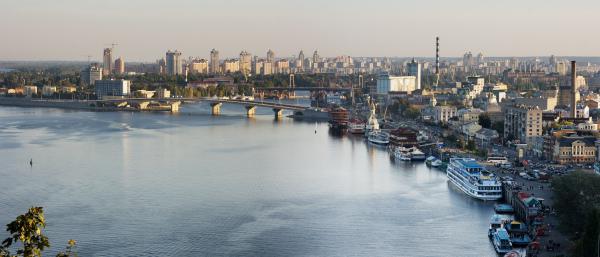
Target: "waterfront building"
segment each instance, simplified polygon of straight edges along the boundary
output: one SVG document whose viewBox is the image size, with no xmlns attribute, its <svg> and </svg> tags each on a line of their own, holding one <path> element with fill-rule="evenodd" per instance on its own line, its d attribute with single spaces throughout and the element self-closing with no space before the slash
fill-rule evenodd
<svg viewBox="0 0 600 257">
<path fill-rule="evenodd" d="M 136 98 L 151 98 L 155 95 L 155 91 L 143 90 L 137 90 L 133 93 Z"/>
<path fill-rule="evenodd" d="M 112 52 L 112 48 L 105 48 L 103 52 L 103 76 L 109 76 L 111 73 L 113 69 Z"/>
<path fill-rule="evenodd" d="M 125 72 L 125 65 L 124 61 L 122 57 L 120 57 L 115 60 L 114 69 L 115 74 L 124 74 Z"/>
<path fill-rule="evenodd" d="M 387 73 L 383 73 L 378 76 L 376 86 L 376 90 L 377 94 L 387 94 L 390 92 L 401 92 L 412 93 L 412 91 L 416 90 L 416 77 L 412 76 L 391 76 Z"/>
<path fill-rule="evenodd" d="M 416 89 L 421 89 L 421 65 L 418 61 L 417 63 L 413 57 L 412 62 L 408 63 L 408 72 L 409 76 L 414 76 L 416 79 Z"/>
<path fill-rule="evenodd" d="M 162 88 L 160 88 L 156 90 L 155 95 L 158 98 L 170 98 L 171 96 L 171 92 L 169 90 Z"/>
<path fill-rule="evenodd" d="M 23 87 L 23 95 L 27 97 L 32 97 L 32 95 L 37 95 L 38 91 L 38 90 L 37 86 L 28 85 Z"/>
<path fill-rule="evenodd" d="M 95 63 L 94 63 L 82 70 L 80 74 L 81 81 L 83 85 L 94 85 L 96 80 L 102 80 L 103 76 L 103 68 L 99 65 Z"/>
<path fill-rule="evenodd" d="M 191 73 L 200 74 L 208 74 L 209 72 L 209 64 L 208 60 L 204 59 L 193 59 L 189 65 L 189 69 Z"/>
<path fill-rule="evenodd" d="M 125 96 L 129 96 L 131 91 L 130 90 L 131 82 L 128 80 L 119 79 L 121 80 L 97 80 L 95 84 L 95 91 L 96 95 L 99 99 L 103 99 L 115 97 L 121 98 Z"/>
<path fill-rule="evenodd" d="M 216 74 L 220 73 L 219 56 L 219 52 L 213 48 L 210 53 L 210 70 L 209 68 L 210 73 L 215 74 Z"/>
<path fill-rule="evenodd" d="M 252 69 L 252 58 L 251 54 L 246 51 L 242 51 L 240 54 L 239 68 L 242 74 L 246 75 L 250 74 L 250 73 Z"/>
<path fill-rule="evenodd" d="M 165 60 L 166 66 L 166 74 L 169 75 L 181 75 L 183 74 L 182 65 L 181 52 L 177 51 L 178 50 L 173 51 L 169 50 L 170 51 L 167 51 Z"/>
<path fill-rule="evenodd" d="M 77 91 L 77 88 L 73 86 L 64 86 L 60 88 L 60 92 L 65 93 L 73 93 Z"/>
<path fill-rule="evenodd" d="M 45 96 L 52 96 L 53 94 L 58 92 L 57 87 L 53 86 L 45 85 L 42 88 L 42 95 Z"/>
<path fill-rule="evenodd" d="M 512 106 L 506 106 L 504 113 L 504 138 L 510 138 L 518 140 L 522 143 L 529 143 L 533 137 L 538 137 L 542 135 L 542 111 L 539 107 L 535 107 L 520 105 L 514 105 Z"/>
</svg>

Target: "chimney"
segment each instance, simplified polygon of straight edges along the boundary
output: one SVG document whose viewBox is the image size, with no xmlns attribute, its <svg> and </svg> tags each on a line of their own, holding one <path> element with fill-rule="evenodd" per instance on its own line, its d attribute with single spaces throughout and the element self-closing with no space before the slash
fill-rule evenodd
<svg viewBox="0 0 600 257">
<path fill-rule="evenodd" d="M 576 117 L 577 100 L 576 98 L 578 91 L 576 84 L 576 61 L 571 61 L 571 87 L 572 91 L 571 100 L 571 117 L 574 118 Z"/>
</svg>

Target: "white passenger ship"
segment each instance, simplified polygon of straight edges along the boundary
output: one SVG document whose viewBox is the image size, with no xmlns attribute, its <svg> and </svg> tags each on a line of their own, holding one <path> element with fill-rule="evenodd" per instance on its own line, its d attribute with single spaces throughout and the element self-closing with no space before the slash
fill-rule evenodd
<svg viewBox="0 0 600 257">
<path fill-rule="evenodd" d="M 450 181 L 466 194 L 474 198 L 482 200 L 499 200 L 502 196 L 502 186 L 499 180 L 495 176 L 495 175 L 485 170 L 486 169 L 471 158 L 451 158 L 446 171 Z"/>
</svg>

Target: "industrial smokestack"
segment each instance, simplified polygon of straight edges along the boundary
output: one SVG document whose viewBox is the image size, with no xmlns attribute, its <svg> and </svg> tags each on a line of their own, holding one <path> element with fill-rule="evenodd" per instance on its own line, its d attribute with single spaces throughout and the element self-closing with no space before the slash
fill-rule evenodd
<svg viewBox="0 0 600 257">
<path fill-rule="evenodd" d="M 576 98 L 578 91 L 577 93 L 576 76 L 576 61 L 571 61 L 571 87 L 572 91 L 571 100 L 571 117 L 575 118 L 576 116 L 576 110 L 577 98 Z"/>
<path fill-rule="evenodd" d="M 436 68 L 435 72 L 438 76 L 439 74 L 439 37 L 436 37 Z"/>
</svg>

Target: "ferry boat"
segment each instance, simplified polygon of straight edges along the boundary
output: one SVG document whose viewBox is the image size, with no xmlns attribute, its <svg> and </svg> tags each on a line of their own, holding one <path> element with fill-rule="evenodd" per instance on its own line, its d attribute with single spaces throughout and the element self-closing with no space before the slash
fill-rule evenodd
<svg viewBox="0 0 600 257">
<path fill-rule="evenodd" d="M 475 159 L 469 158 L 451 158 L 446 170 L 447 176 L 450 181 L 462 191 L 466 194 L 474 198 L 486 201 L 487 200 L 493 201 L 502 198 L 502 184 L 491 172 L 486 171 L 484 167 L 476 162 Z"/>
<path fill-rule="evenodd" d="M 358 119 L 352 119 L 348 124 L 348 132 L 354 134 L 364 134 L 366 130 L 366 123 Z"/>
<path fill-rule="evenodd" d="M 374 131 L 373 131 L 368 134 L 368 141 L 371 143 L 379 145 L 388 145 L 389 143 L 389 134 L 386 133 L 378 130 Z"/>
<path fill-rule="evenodd" d="M 505 254 L 511 251 L 512 251 L 512 245 L 508 232 L 503 228 L 498 228 L 493 234 L 492 239 L 493 245 L 497 253 L 501 254 Z"/>
</svg>

